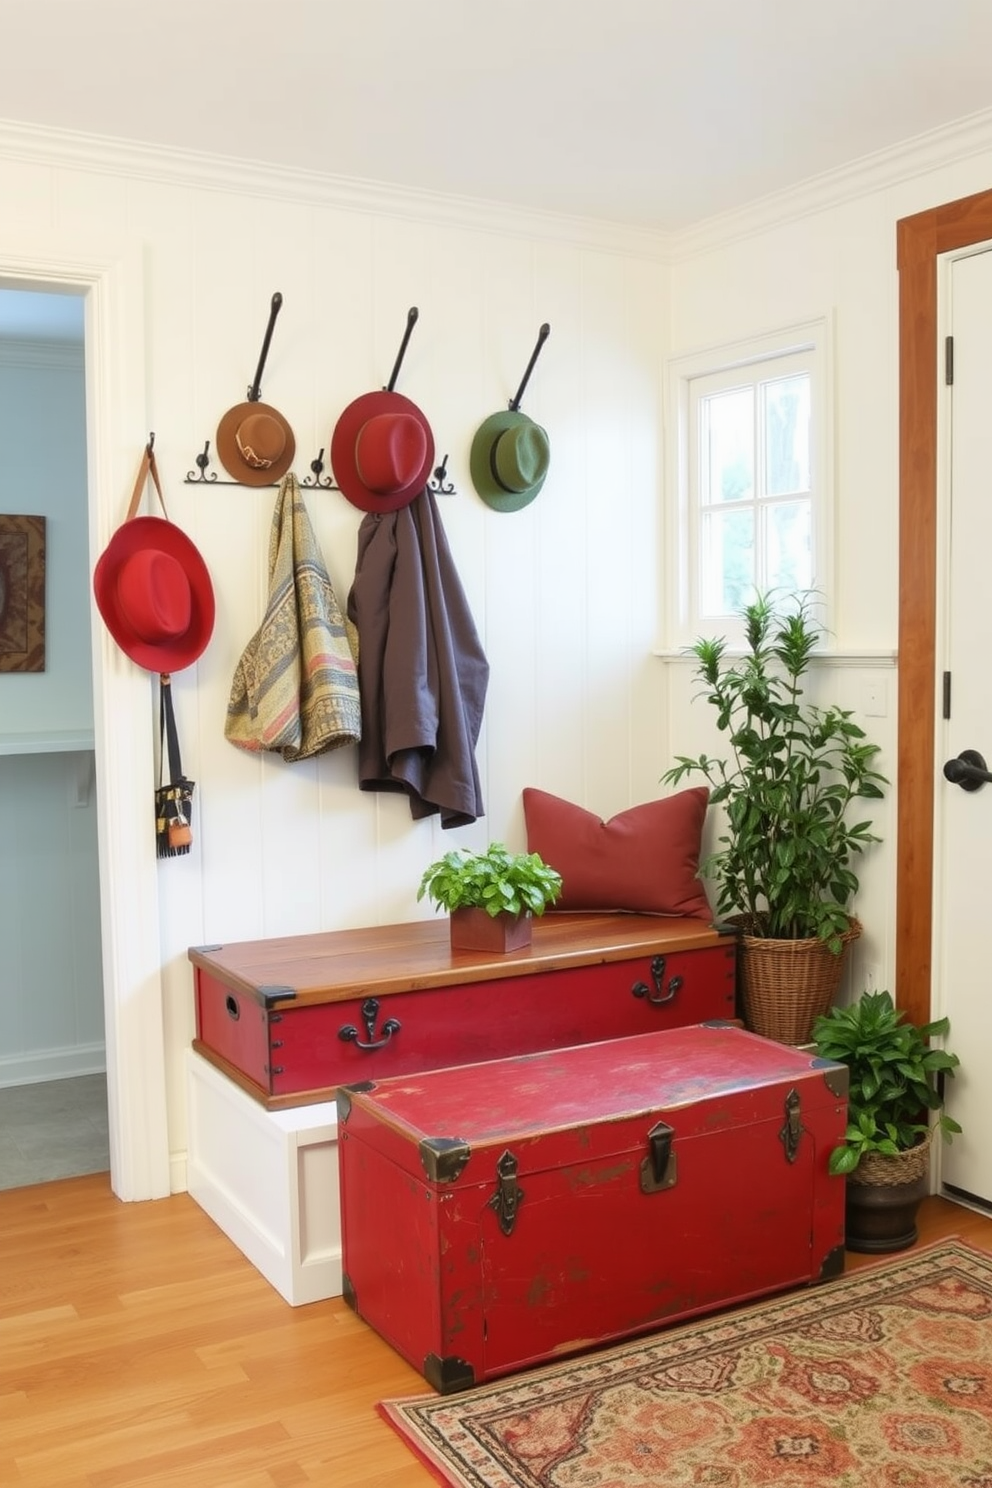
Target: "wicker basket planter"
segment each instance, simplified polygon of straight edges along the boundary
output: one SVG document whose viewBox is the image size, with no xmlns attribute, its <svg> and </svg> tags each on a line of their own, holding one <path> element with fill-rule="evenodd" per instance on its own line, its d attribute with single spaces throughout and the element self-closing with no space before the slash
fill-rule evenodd
<svg viewBox="0 0 992 1488">
<path fill-rule="evenodd" d="M 914 1147 L 894 1155 L 866 1153 L 846 1181 L 846 1248 L 859 1253 L 886 1253 L 904 1249 L 914 1244 L 918 1236 L 916 1217 L 920 1204 L 930 1191 L 930 1154 L 933 1132 L 929 1131 L 923 1141 Z"/>
<path fill-rule="evenodd" d="M 781 940 L 752 936 L 742 927 L 739 942 L 738 971 L 744 1021 L 751 1031 L 790 1045 L 808 1043 L 814 1021 L 833 1005 L 844 971 L 850 946 L 863 932 L 858 919 L 852 919 L 849 931 L 843 936 L 841 953 L 835 954 L 819 939 Z"/>
</svg>

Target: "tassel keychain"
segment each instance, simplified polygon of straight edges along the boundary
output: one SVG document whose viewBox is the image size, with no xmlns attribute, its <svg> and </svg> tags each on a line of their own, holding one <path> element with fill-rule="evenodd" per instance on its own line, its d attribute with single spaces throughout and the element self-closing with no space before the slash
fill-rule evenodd
<svg viewBox="0 0 992 1488">
<path fill-rule="evenodd" d="M 160 784 L 155 793 L 156 823 L 156 850 L 159 857 L 175 856 L 189 853 L 192 840 L 190 817 L 194 784 L 183 775 L 171 690 L 171 675 L 163 672 L 160 676 Z M 170 782 L 167 786 L 161 782 L 166 751 L 168 755 Z"/>
</svg>

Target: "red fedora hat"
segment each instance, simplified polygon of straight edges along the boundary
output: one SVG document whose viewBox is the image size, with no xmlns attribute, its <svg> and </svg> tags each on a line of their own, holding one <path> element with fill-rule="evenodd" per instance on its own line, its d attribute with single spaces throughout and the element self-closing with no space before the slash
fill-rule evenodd
<svg viewBox="0 0 992 1488">
<path fill-rule="evenodd" d="M 208 570 L 196 547 L 181 529 L 168 520 L 147 516 L 128 519 L 116 532 L 95 566 L 93 581 L 95 599 L 103 619 L 119 647 L 140 666 L 152 672 L 173 672 L 191 665 L 203 652 L 212 634 L 215 612 L 214 592 Z"/>
<path fill-rule="evenodd" d="M 349 405 L 340 416 L 331 437 L 330 456 L 334 478 L 347 499 L 362 510 L 382 513 L 394 511 L 410 503 L 427 484 L 434 462 L 434 438 L 426 417 L 412 401 L 401 394 L 385 390 L 364 394 Z"/>
</svg>

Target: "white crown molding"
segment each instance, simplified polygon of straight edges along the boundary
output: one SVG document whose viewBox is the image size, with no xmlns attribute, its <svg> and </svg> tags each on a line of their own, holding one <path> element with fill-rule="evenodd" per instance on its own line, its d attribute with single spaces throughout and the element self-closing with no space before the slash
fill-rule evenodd
<svg viewBox="0 0 992 1488">
<path fill-rule="evenodd" d="M 665 264 L 681 262 L 992 150 L 992 112 L 990 108 L 936 129 L 675 232 L 648 229 L 639 225 L 525 209 L 496 201 L 457 196 L 279 166 L 0 119 L 0 156 L 25 163 L 162 182 L 193 188 L 257 196 L 523 238 L 555 241 Z"/>
<path fill-rule="evenodd" d="M 669 261 L 673 263 L 688 260 L 747 238 L 987 152 L 992 151 L 992 109 L 987 109 L 903 142 L 754 201 L 737 210 L 712 217 L 669 237 Z"/>
<path fill-rule="evenodd" d="M 0 339 L 0 366 L 16 368 L 22 370 L 64 370 L 75 371 L 82 375 L 84 371 L 84 347 L 82 342 L 54 341 L 12 337 Z"/>
<path fill-rule="evenodd" d="M 524 209 L 504 203 L 443 194 L 187 150 L 175 149 L 0 119 L 0 155 L 24 163 L 160 181 L 199 189 L 218 190 L 417 221 L 519 237 L 567 242 L 576 246 L 664 262 L 668 254 L 670 235 L 633 225 Z"/>
</svg>

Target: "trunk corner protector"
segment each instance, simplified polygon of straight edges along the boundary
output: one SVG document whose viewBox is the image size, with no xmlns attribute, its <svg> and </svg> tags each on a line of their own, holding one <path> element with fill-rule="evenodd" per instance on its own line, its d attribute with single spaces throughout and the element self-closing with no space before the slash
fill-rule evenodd
<svg viewBox="0 0 992 1488">
<path fill-rule="evenodd" d="M 297 990 L 291 986 L 275 984 L 273 985 L 260 985 L 257 989 L 258 995 L 267 1008 L 280 1001 L 296 999 Z"/>
<path fill-rule="evenodd" d="M 825 1256 L 821 1264 L 818 1280 L 825 1281 L 833 1279 L 844 1273 L 845 1264 L 845 1246 L 841 1244 L 830 1250 Z"/>
<path fill-rule="evenodd" d="M 825 1084 L 832 1095 L 839 1098 L 847 1096 L 849 1088 L 850 1074 L 849 1067 L 843 1063 L 819 1057 L 814 1057 L 811 1068 L 822 1071 Z"/>
<path fill-rule="evenodd" d="M 366 1081 L 338 1087 L 335 1096 L 338 1121 L 342 1123 L 346 1123 L 350 1115 L 352 1103 L 351 1098 L 351 1093 L 365 1093 L 375 1089 L 375 1081 Z"/>
<path fill-rule="evenodd" d="M 432 1137 L 423 1139 L 419 1144 L 419 1157 L 428 1179 L 433 1183 L 451 1183 L 457 1181 L 471 1157 L 471 1146 L 462 1138 Z"/>
<path fill-rule="evenodd" d="M 472 1365 L 457 1356 L 446 1356 L 442 1358 L 432 1352 L 425 1356 L 422 1372 L 428 1383 L 441 1394 L 448 1394 L 471 1388 L 475 1383 L 475 1373 Z"/>
</svg>

